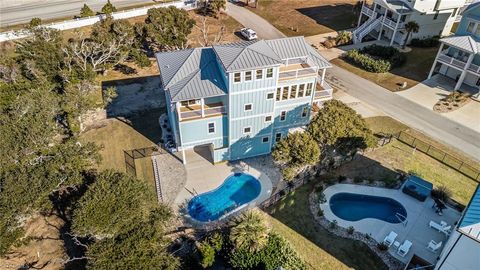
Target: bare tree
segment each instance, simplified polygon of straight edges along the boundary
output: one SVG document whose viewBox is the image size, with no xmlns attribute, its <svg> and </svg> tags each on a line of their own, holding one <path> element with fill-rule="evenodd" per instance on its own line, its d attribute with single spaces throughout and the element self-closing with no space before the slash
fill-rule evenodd
<svg viewBox="0 0 480 270">
<path fill-rule="evenodd" d="M 224 24 L 221 25 L 220 30 L 215 36 L 214 35 L 212 40 L 209 35 L 210 26 L 208 25 L 207 18 L 206 16 L 203 16 L 201 26 L 194 25 L 199 29 L 201 35 L 198 41 L 202 47 L 203 45 L 204 47 L 220 43 L 223 40 L 225 32 L 225 28 L 226 28 Z"/>
</svg>

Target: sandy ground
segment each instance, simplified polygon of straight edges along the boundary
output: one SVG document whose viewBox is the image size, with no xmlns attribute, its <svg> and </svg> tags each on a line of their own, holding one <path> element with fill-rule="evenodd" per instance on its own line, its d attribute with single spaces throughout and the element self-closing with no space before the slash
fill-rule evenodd
<svg viewBox="0 0 480 270">
<path fill-rule="evenodd" d="M 27 244 L 17 247 L 12 248 L 4 258 L 0 258 L 0 269 L 32 269 L 55 270 L 63 268 L 62 260 L 66 259 L 67 257 L 64 251 L 64 243 L 60 236 L 60 229 L 63 225 L 63 221 L 59 218 L 55 216 L 47 216 L 35 215 L 27 221 L 24 227 L 25 231 L 24 239 L 31 239 Z M 27 268 L 21 268 L 27 266 Z"/>
</svg>

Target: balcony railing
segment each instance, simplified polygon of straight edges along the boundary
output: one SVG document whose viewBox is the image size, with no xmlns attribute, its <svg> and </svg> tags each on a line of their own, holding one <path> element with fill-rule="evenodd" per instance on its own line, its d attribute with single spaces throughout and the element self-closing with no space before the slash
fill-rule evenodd
<svg viewBox="0 0 480 270">
<path fill-rule="evenodd" d="M 279 75 L 279 80 L 289 80 L 299 78 L 312 76 L 316 76 L 317 74 L 317 69 L 315 68 L 308 67 L 306 68 L 302 68 L 294 70 L 280 72 Z"/>
<path fill-rule="evenodd" d="M 185 120 L 189 120 L 197 118 L 206 117 L 221 115 L 226 113 L 226 107 L 221 103 L 217 103 L 213 104 L 209 104 L 211 105 L 205 104 L 204 106 L 203 115 L 201 105 L 195 105 L 187 107 L 181 107 L 180 110 L 180 115 L 181 121 Z"/>
<path fill-rule="evenodd" d="M 367 6 L 362 6 L 362 12 L 370 17 L 374 15 L 374 13 L 373 9 L 372 9 Z"/>
<path fill-rule="evenodd" d="M 389 27 L 393 29 L 397 26 L 397 23 L 391 19 L 390 20 L 387 16 L 384 21 L 384 24 Z M 403 27 L 403 23 L 399 22 L 397 30 L 398 29 L 399 29 Z"/>
<path fill-rule="evenodd" d="M 324 81 L 323 84 L 318 83 L 317 86 L 314 97 L 314 101 L 325 100 L 327 100 L 332 99 L 333 93 L 333 89 L 328 83 Z"/>
<path fill-rule="evenodd" d="M 438 58 L 438 60 L 446 64 L 447 64 L 451 65 L 460 69 L 464 69 L 466 65 L 466 62 L 456 59 L 443 53 L 441 53 Z"/>
<path fill-rule="evenodd" d="M 470 65 L 467 69 L 472 72 L 480 75 L 480 66 L 474 64 L 470 64 Z"/>
</svg>

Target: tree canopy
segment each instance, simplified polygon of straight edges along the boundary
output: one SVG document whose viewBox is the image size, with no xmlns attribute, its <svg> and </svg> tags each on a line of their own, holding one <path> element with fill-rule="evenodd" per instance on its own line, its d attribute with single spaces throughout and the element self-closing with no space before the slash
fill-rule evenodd
<svg viewBox="0 0 480 270">
<path fill-rule="evenodd" d="M 116 7 L 109 1 L 111 0 L 107 0 L 107 3 L 102 7 L 101 12 L 105 14 L 110 14 L 117 11 Z"/>
<path fill-rule="evenodd" d="M 296 166 L 300 166 L 310 164 L 314 164 L 319 161 L 320 155 L 320 149 L 318 144 L 312 137 L 309 132 L 296 132 L 290 134 L 286 137 L 282 139 L 276 144 L 275 148 L 272 152 L 272 157 L 277 161 L 290 164 Z"/>
<path fill-rule="evenodd" d="M 235 248 L 240 249 L 245 249 L 251 252 L 257 251 L 264 247 L 268 240 L 268 234 L 270 229 L 268 224 L 265 218 L 261 212 L 257 210 L 247 210 L 234 220 L 230 232 L 230 240 L 233 244 Z"/>
<path fill-rule="evenodd" d="M 80 17 L 85 18 L 83 17 L 88 17 L 96 15 L 95 14 L 95 12 L 86 4 L 84 4 L 80 11 Z"/>
</svg>

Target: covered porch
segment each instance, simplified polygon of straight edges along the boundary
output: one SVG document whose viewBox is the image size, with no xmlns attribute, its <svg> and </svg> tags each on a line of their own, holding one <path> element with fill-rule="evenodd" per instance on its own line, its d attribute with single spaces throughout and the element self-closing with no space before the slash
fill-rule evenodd
<svg viewBox="0 0 480 270">
<path fill-rule="evenodd" d="M 210 98 L 204 98 L 182 101 L 176 103 L 176 108 L 179 121 L 186 121 L 210 117 L 220 116 L 227 113 L 226 107 L 224 101 L 222 97 L 212 97 Z"/>
</svg>

